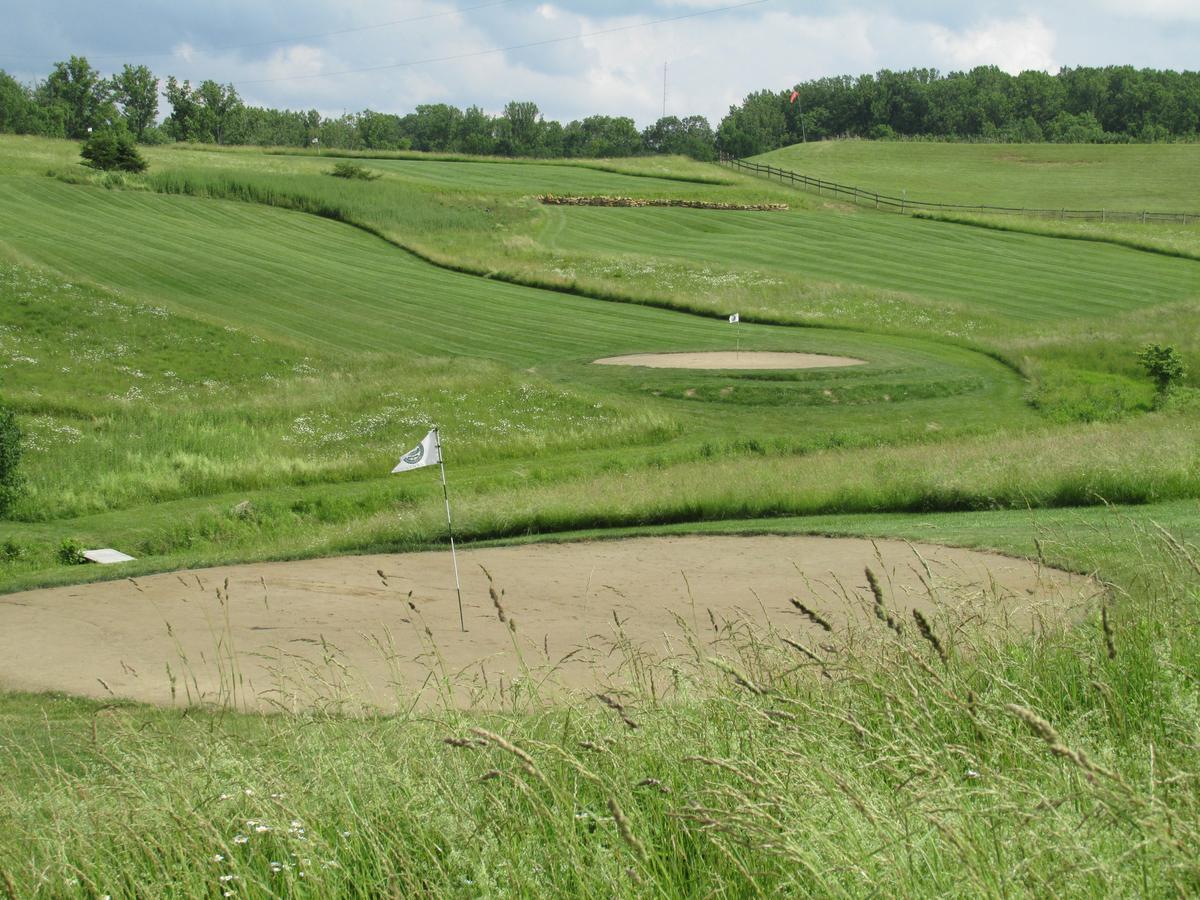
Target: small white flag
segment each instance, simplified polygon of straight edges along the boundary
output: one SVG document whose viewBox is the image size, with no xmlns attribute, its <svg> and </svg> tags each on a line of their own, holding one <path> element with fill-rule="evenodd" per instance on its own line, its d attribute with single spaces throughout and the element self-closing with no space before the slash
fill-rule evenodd
<svg viewBox="0 0 1200 900">
<path fill-rule="evenodd" d="M 731 315 L 730 315 L 728 320 L 731 324 L 735 324 L 740 322 L 740 315 L 736 313 Z"/>
<path fill-rule="evenodd" d="M 393 474 L 437 464 L 441 461 L 440 451 L 437 438 L 437 428 L 428 432 L 428 433 L 417 446 L 402 456 L 401 460 L 392 471 Z"/>
</svg>

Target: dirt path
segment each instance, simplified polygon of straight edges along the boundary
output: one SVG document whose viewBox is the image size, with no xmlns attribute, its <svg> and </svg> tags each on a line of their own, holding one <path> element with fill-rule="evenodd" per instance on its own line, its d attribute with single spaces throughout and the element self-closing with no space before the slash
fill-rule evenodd
<svg viewBox="0 0 1200 900">
<path fill-rule="evenodd" d="M 651 367 L 658 368 L 728 370 L 762 370 L 771 369 L 790 370 L 814 368 L 841 367 L 865 364 L 865 360 L 847 357 L 793 352 L 761 351 L 711 351 L 707 352 L 677 352 L 653 354 L 639 354 L 598 359 L 593 364 Z"/>
<path fill-rule="evenodd" d="M 616 675 L 623 655 L 610 652 L 619 635 L 654 657 L 682 649 L 685 630 L 711 642 L 723 624 L 743 617 L 813 641 L 824 636 L 788 602 L 796 596 L 840 629 L 865 624 L 870 617 L 864 565 L 879 573 L 890 607 L 907 622 L 914 606 L 944 622 L 971 614 L 1007 628 L 1029 629 L 1036 609 L 1051 616 L 1077 613 L 1096 591 L 1089 580 L 998 555 L 901 542 L 778 536 L 750 537 L 705 536 L 555 544 L 468 550 L 460 554 L 467 633 L 461 633 L 449 557 L 446 553 L 364 556 L 225 567 L 96 584 L 34 591 L 0 597 L 0 685 L 11 689 L 56 690 L 99 697 L 118 696 L 161 704 L 231 700 L 247 708 L 300 708 L 352 697 L 389 709 L 437 699 L 439 672 L 455 685 L 454 703 L 495 705 L 497 693 L 555 670 L 552 683 L 590 688 Z M 500 622 L 483 568 L 492 574 L 507 622 Z M 931 600 L 921 578 L 931 576 L 939 602 Z"/>
</svg>

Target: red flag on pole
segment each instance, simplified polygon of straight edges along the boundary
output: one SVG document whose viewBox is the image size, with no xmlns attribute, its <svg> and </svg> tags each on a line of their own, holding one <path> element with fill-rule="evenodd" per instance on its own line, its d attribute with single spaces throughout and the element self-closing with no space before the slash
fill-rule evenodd
<svg viewBox="0 0 1200 900">
<path fill-rule="evenodd" d="M 790 102 L 795 103 L 799 96 L 798 90 L 793 90 L 790 96 Z"/>
</svg>

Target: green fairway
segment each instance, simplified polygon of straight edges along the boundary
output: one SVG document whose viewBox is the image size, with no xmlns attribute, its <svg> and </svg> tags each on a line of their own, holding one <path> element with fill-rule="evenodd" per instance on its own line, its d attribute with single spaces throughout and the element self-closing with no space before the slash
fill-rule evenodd
<svg viewBox="0 0 1200 900">
<path fill-rule="evenodd" d="M 0 221 L 10 253 L 141 300 L 161 300 L 211 321 L 227 322 L 326 351 L 387 352 L 472 356 L 528 365 L 647 350 L 697 349 L 730 346 L 733 334 L 720 323 L 636 306 L 598 303 L 563 294 L 536 291 L 441 270 L 388 246 L 368 234 L 313 217 L 241 204 L 100 191 L 46 182 L 0 184 Z M 824 333 L 752 328 L 744 331 L 748 347 L 822 351 L 864 339 Z"/>
<path fill-rule="evenodd" d="M 824 141 L 791 146 L 754 158 L 758 161 L 818 178 L 897 197 L 906 192 L 908 197 L 930 202 L 1042 208 L 1096 209 L 1200 213 L 1200 184 L 1194 176 L 1200 165 L 1200 144 L 1142 145 L 975 144 L 924 142 Z"/>
<path fill-rule="evenodd" d="M 685 458 L 723 443 L 755 441 L 796 450 L 924 438 L 932 418 L 949 434 L 1029 421 L 1015 374 L 984 355 L 949 346 L 859 333 L 743 325 L 736 333 L 724 322 L 631 304 L 606 303 L 500 283 L 436 268 L 361 231 L 315 217 L 253 205 L 10 180 L 0 186 L 6 253 L 114 292 L 113 296 L 74 293 L 59 280 L 12 272 L 9 297 L 53 295 L 55 306 L 8 305 L 9 326 L 26 334 L 10 351 L 22 360 L 9 384 L 10 397 L 27 410 L 42 452 L 33 455 L 25 517 L 44 518 L 169 498 L 322 479 L 336 481 L 386 473 L 389 459 L 422 423 L 441 422 L 462 463 L 541 449 L 642 445 L 635 460 L 657 445 Z M 738 341 L 744 349 L 802 350 L 863 358 L 861 368 L 771 373 L 687 372 L 592 366 L 594 358 L 640 351 L 730 349 Z M 166 316 L 180 327 L 192 319 L 225 329 L 187 337 L 209 347 L 208 366 L 142 340 L 129 347 L 121 338 L 134 320 L 150 337 Z M 101 379 L 80 386 L 61 347 L 76 339 L 71 319 L 82 313 L 92 320 L 87 352 L 120 363 Z M 460 357 L 464 364 L 430 362 Z"/>
<path fill-rule="evenodd" d="M 838 284 L 847 283 L 948 301 L 1003 320 L 1005 330 L 1049 319 L 1101 317 L 1200 295 L 1200 266 L 1188 260 L 1158 259 L 1132 250 L 1097 243 L 1077 245 L 1029 235 L 964 228 L 938 222 L 910 221 L 870 213 L 800 212 L 774 215 L 736 212 L 715 216 L 691 210 L 554 208 L 542 233 L 549 248 L 563 251 L 627 254 L 639 247 L 647 248 L 647 255 L 761 271 L 783 271 Z"/>
</svg>

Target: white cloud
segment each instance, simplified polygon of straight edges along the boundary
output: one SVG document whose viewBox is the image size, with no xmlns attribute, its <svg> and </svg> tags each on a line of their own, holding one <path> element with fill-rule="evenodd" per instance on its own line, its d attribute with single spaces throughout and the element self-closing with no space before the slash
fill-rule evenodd
<svg viewBox="0 0 1200 900">
<path fill-rule="evenodd" d="M 629 115 L 645 126 L 662 112 L 662 64 L 669 61 L 668 113 L 706 115 L 714 124 L 749 92 L 766 88 L 780 90 L 808 78 L 923 66 L 947 70 L 992 63 L 1010 71 L 1032 68 L 1054 70 L 1060 64 L 1134 64 L 1193 69 L 1200 36 L 1200 0 L 1057 0 L 1032 7 L 987 0 L 953 4 L 946 0 L 787 0 L 508 52 L 463 57 L 494 48 L 543 41 L 724 6 L 736 0 L 522 0 L 458 14 L 442 15 L 483 0 L 261 0 L 243 7 L 233 0 L 177 0 L 152 18 L 141 13 L 142 0 L 112 0 L 105 6 L 60 0 L 17 5 L 0 33 L 0 66 L 23 79 L 44 78 L 54 60 L 84 52 L 109 73 L 125 62 L 145 62 L 160 76 L 235 83 L 248 103 L 335 113 L 366 108 L 404 113 L 420 103 L 476 104 L 497 113 L 508 99 L 534 99 L 548 117 L 568 120 L 594 113 Z M 315 35 L 343 29 L 357 30 L 281 44 L 263 44 L 290 35 Z M 398 67 L 397 63 L 448 56 L 462 57 L 451 61 Z M 376 28 L 366 26 L 433 14 L 439 17 Z M 345 76 L 331 73 L 370 67 L 385 67 Z M 135 47 L 164 56 L 125 54 Z M 257 44 L 237 50 L 205 49 Z"/>
<path fill-rule="evenodd" d="M 277 50 L 272 54 L 265 67 L 264 78 L 294 78 L 318 75 L 327 70 L 326 63 L 326 53 L 319 48 L 300 44 Z"/>
<path fill-rule="evenodd" d="M 949 60 L 955 68 L 966 69 L 981 65 L 995 65 L 1008 72 L 1015 74 L 1027 69 L 1058 70 L 1055 55 L 1056 33 L 1035 15 L 1016 20 L 990 21 L 980 26 L 956 32 L 941 26 L 931 26 L 930 45 L 936 56 Z"/>
</svg>

